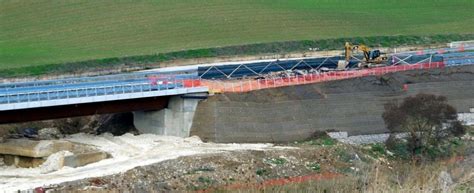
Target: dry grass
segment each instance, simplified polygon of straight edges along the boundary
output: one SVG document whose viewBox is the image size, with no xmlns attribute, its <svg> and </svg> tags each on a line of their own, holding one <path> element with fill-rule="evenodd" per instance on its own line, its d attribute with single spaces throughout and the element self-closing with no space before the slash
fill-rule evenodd
<svg viewBox="0 0 474 193">
<path fill-rule="evenodd" d="M 385 153 L 375 156 L 369 152 L 373 149 L 364 146 L 360 148 L 358 146 L 346 151 L 355 151 L 360 156 L 361 160 L 349 161 L 352 166 L 349 170 L 338 170 L 342 168 L 335 167 L 334 170 L 344 175 L 318 179 L 310 179 L 302 182 L 288 181 L 282 184 L 266 186 L 249 186 L 248 188 L 232 189 L 222 189 L 216 192 L 244 192 L 248 193 L 261 192 L 322 192 L 326 193 L 335 192 L 365 192 L 376 193 L 385 192 L 389 193 L 394 192 L 414 193 L 449 192 L 474 192 L 474 141 L 467 140 L 463 140 L 462 145 L 456 147 L 451 157 L 445 158 L 440 158 L 435 161 L 422 160 L 412 161 L 391 156 Z M 474 131 L 474 127 L 467 130 L 470 133 Z"/>
<path fill-rule="evenodd" d="M 398 163 L 395 165 L 387 165 L 388 161 L 384 163 L 380 162 L 372 165 L 366 165 L 360 169 L 361 172 L 352 173 L 340 178 L 334 179 L 311 181 L 300 183 L 291 183 L 284 185 L 251 189 L 231 190 L 222 190 L 217 192 L 242 192 L 246 193 L 265 192 L 305 192 L 312 193 L 319 192 L 323 193 L 338 192 L 370 192 L 374 193 L 387 192 L 421 193 L 442 192 L 446 190 L 449 192 L 465 192 L 474 191 L 470 185 L 473 185 L 472 167 L 467 166 L 451 160 L 419 165 L 408 163 Z M 455 183 L 450 184 L 444 188 L 440 178 L 441 172 L 447 172 Z"/>
</svg>

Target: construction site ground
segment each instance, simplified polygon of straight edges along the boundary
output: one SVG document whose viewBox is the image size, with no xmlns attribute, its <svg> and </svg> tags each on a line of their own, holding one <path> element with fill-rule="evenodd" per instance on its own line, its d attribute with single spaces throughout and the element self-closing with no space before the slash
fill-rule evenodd
<svg viewBox="0 0 474 193">
<path fill-rule="evenodd" d="M 72 191 L 107 192 L 121 192 L 125 191 L 142 192 L 199 191 L 227 190 L 232 191 L 263 189 L 270 191 L 286 184 L 331 181 L 320 188 L 330 190 L 335 187 L 342 186 L 352 189 L 366 190 L 372 186 L 374 169 L 381 168 L 391 175 L 401 167 L 408 170 L 407 162 L 392 160 L 388 154 L 379 154 L 368 146 L 353 146 L 337 143 L 327 138 L 306 140 L 279 144 L 234 144 L 206 143 L 195 137 L 182 138 L 148 135 L 140 135 L 126 134 L 118 128 L 129 131 L 131 123 L 130 117 L 98 119 L 97 116 L 79 117 L 80 121 L 68 121 L 73 119 L 6 125 L 0 126 L 5 134 L 16 129 L 34 126 L 41 127 L 58 127 L 62 131 L 99 133 L 112 132 L 120 136 L 113 136 L 107 133 L 98 135 L 81 133 L 65 136 L 65 140 L 93 145 L 99 149 L 108 152 L 113 158 L 76 168 L 66 168 L 47 174 L 40 174 L 39 170 L 28 168 L 14 168 L 2 165 L 0 171 L 0 189 L 10 191 L 32 189 L 39 187 L 58 192 Z M 372 77 L 330 82 L 314 86 L 303 86 L 287 87 L 273 92 L 263 90 L 244 95 L 228 94 L 209 100 L 226 102 L 231 101 L 240 102 L 250 100 L 260 103 L 283 102 L 293 98 L 304 101 L 315 98 L 319 100 L 325 98 L 324 93 L 315 95 L 319 90 L 350 95 L 356 89 L 363 89 L 376 92 L 402 92 L 403 83 L 432 82 L 446 82 L 445 89 L 457 82 L 472 82 L 473 66 L 465 66 L 453 68 L 424 71 L 414 71 L 390 74 L 388 78 L 388 84 L 382 84 L 380 77 Z M 474 162 L 472 141 L 466 141 L 467 146 L 465 154 L 452 160 L 439 162 L 443 166 L 422 175 L 434 182 L 431 188 L 438 190 L 438 177 L 442 171 L 448 172 L 453 181 L 450 187 L 472 187 Z M 407 177 L 399 180 L 407 182 L 413 179 Z M 298 97 L 284 93 L 299 93 Z M 103 126 L 97 126 L 97 122 L 102 122 Z M 454 96 L 455 93 L 445 93 Z M 347 180 L 333 180 L 343 178 Z M 466 89 L 462 92 L 471 92 Z"/>
<path fill-rule="evenodd" d="M 388 154 L 390 153 L 377 151 L 371 145 L 361 146 L 352 146 L 340 143 L 325 137 L 320 137 L 305 141 L 286 144 L 280 144 L 285 147 L 267 147 L 260 149 L 236 149 L 229 151 L 184 156 L 136 167 L 116 174 L 82 179 L 45 186 L 45 189 L 54 192 L 97 192 L 176 192 L 189 191 L 212 192 L 219 191 L 242 192 L 281 191 L 310 190 L 322 192 L 332 192 L 338 190 L 349 190 L 357 192 L 367 191 L 372 188 L 382 188 L 382 186 L 374 184 L 374 180 L 380 180 L 375 171 L 383 171 L 389 173 L 389 179 L 393 178 L 392 174 L 396 174 L 399 179 L 399 184 L 383 181 L 385 188 L 390 188 L 390 186 L 402 186 L 412 190 L 424 189 L 429 192 L 443 189 L 439 181 L 442 172 L 446 172 L 452 181 L 448 188 L 452 189 L 469 187 L 473 183 L 472 178 L 474 160 L 472 149 L 473 141 L 465 141 L 466 146 L 462 149 L 467 150 L 464 155 L 423 166 L 414 166 L 410 170 L 417 168 L 421 173 L 415 174 L 421 179 L 432 179 L 418 186 L 410 187 L 413 171 L 406 170 L 410 167 L 409 162 L 397 160 Z M 303 190 L 298 184 L 305 184 Z M 140 161 L 147 162 L 146 157 Z"/>
<path fill-rule="evenodd" d="M 460 112 L 469 112 L 470 108 L 474 106 L 474 65 L 425 70 L 414 70 L 387 74 L 380 76 L 369 76 L 342 80 L 258 90 L 240 93 L 229 93 L 217 94 L 199 103 L 193 122 L 191 134 L 199 136 L 205 141 L 224 142 L 282 142 L 306 139 L 314 132 L 332 130 L 349 132 L 349 135 L 358 135 L 382 133 L 388 132 L 381 116 L 384 110 L 384 104 L 396 100 L 401 101 L 405 97 L 423 93 L 441 95 L 447 97 L 448 103 L 452 105 Z"/>
</svg>

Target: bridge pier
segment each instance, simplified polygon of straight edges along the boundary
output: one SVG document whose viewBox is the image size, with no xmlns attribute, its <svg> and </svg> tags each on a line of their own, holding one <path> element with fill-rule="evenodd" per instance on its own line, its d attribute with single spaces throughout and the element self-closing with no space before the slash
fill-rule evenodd
<svg viewBox="0 0 474 193">
<path fill-rule="evenodd" d="M 167 108 L 155 111 L 137 111 L 133 112 L 134 116 L 134 124 L 137 129 L 138 130 L 143 133 L 149 133 L 153 134 L 173 136 L 184 137 L 188 137 L 190 133 L 190 130 L 196 109 L 199 101 L 203 99 L 207 98 L 207 93 L 198 93 L 190 95 L 184 95 L 174 96 L 170 97 L 169 102 Z"/>
</svg>

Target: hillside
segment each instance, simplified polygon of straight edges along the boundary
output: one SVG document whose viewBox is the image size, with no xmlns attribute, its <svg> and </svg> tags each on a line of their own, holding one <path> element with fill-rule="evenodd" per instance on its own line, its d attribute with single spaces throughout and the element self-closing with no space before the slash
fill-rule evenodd
<svg viewBox="0 0 474 193">
<path fill-rule="evenodd" d="M 44 0 L 26 0 L 22 1 L 0 1 L 0 69 L 3 69 L 116 57 L 151 54 L 191 49 L 281 41 L 322 39 L 346 37 L 392 35 L 464 34 L 474 32 L 472 12 L 474 12 L 474 0 L 443 0 L 431 1 L 425 0 L 415 1 L 409 0 L 387 1 L 365 0 L 295 0 L 291 1 L 275 0 L 249 0 L 229 1 L 207 0 L 194 1 L 174 0 L 136 1 L 88 1 L 84 0 L 51 2 Z"/>
</svg>

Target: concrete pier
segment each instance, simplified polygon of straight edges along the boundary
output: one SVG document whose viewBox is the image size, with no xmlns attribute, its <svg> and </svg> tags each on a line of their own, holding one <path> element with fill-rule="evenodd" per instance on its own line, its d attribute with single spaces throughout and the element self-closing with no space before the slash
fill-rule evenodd
<svg viewBox="0 0 474 193">
<path fill-rule="evenodd" d="M 133 112 L 134 116 L 134 125 L 140 132 L 144 133 L 148 133 L 162 135 L 185 137 L 188 137 L 190 133 L 190 129 L 192 125 L 195 112 L 199 101 L 207 97 L 207 93 L 198 93 L 196 94 L 188 95 L 184 95 L 174 96 L 170 98 L 167 108 L 161 110 L 153 111 L 139 111 Z"/>
</svg>

